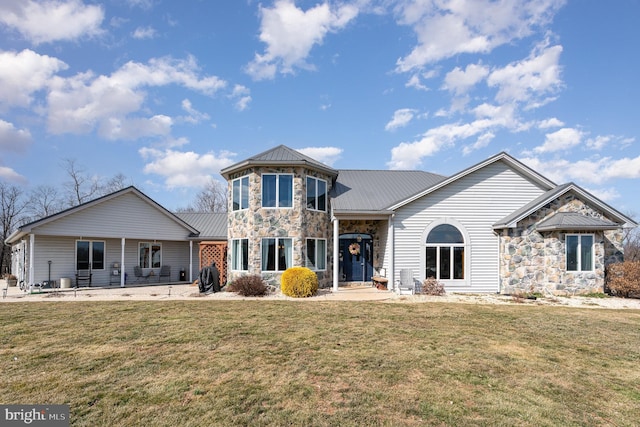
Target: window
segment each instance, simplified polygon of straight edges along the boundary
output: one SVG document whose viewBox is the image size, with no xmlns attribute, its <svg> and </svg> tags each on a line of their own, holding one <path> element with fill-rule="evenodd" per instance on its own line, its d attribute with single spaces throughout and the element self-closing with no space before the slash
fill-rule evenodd
<svg viewBox="0 0 640 427">
<path fill-rule="evenodd" d="M 105 268 L 104 260 L 105 256 L 105 241 L 90 241 L 80 240 L 76 242 L 76 270 L 86 270 L 90 269 L 101 270 Z"/>
<path fill-rule="evenodd" d="M 244 177 L 233 180 L 232 185 L 232 211 L 240 210 L 248 208 L 249 190 L 249 182 L 248 175 Z"/>
<path fill-rule="evenodd" d="M 593 248 L 594 244 L 594 236 L 585 234 L 578 234 L 574 235 L 566 235 L 566 255 L 567 271 L 593 271 L 594 259 L 594 252 Z"/>
<path fill-rule="evenodd" d="M 262 207 L 289 208 L 293 206 L 293 175 L 289 174 L 262 174 Z"/>
<path fill-rule="evenodd" d="M 248 239 L 233 239 L 232 241 L 231 266 L 232 270 L 241 271 L 248 271 Z"/>
<path fill-rule="evenodd" d="M 292 266 L 292 239 L 288 238 L 266 238 L 262 240 L 262 271 L 283 271 Z"/>
<path fill-rule="evenodd" d="M 448 224 L 442 224 L 433 228 L 429 233 L 426 240 L 426 267 L 425 278 L 433 277 L 439 280 L 460 280 L 464 279 L 465 262 L 465 256 L 464 239 L 461 233 L 455 226 Z"/>
<path fill-rule="evenodd" d="M 326 239 L 307 239 L 306 244 L 306 267 L 317 271 L 326 269 Z"/>
<path fill-rule="evenodd" d="M 311 210 L 326 211 L 327 191 L 327 185 L 326 181 L 317 178 L 311 177 L 307 177 L 306 184 L 307 182 L 307 208 Z"/>
<path fill-rule="evenodd" d="M 139 266 L 142 268 L 157 268 L 161 267 L 162 263 L 162 251 L 161 244 L 159 243 L 139 242 Z"/>
</svg>

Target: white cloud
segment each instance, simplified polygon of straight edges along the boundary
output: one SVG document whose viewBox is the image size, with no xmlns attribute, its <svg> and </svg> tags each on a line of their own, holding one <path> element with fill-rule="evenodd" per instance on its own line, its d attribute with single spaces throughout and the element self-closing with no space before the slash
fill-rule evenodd
<svg viewBox="0 0 640 427">
<path fill-rule="evenodd" d="M 8 151 L 18 152 L 22 152 L 26 151 L 26 147 L 32 143 L 32 138 L 28 129 L 17 129 L 13 124 L 0 119 L 0 153 Z"/>
<path fill-rule="evenodd" d="M 496 100 L 501 103 L 512 102 L 528 102 L 532 100 L 539 106 L 544 104 L 544 97 L 554 93 L 562 86 L 559 61 L 562 47 L 557 45 L 549 47 L 546 41 L 533 50 L 527 59 L 511 63 L 503 68 L 492 71 L 487 80 L 488 86 L 497 88 Z"/>
<path fill-rule="evenodd" d="M 246 67 L 246 72 L 257 80 L 274 78 L 277 72 L 285 74 L 293 73 L 295 68 L 308 69 L 314 68 L 306 61 L 313 47 L 322 43 L 327 33 L 339 31 L 358 15 L 358 10 L 354 5 L 342 4 L 335 7 L 327 2 L 315 6 L 305 11 L 297 7 L 293 0 L 277 0 L 272 8 L 260 7 L 261 21 L 260 40 L 267 45 L 264 54 L 256 54 L 253 60 Z"/>
<path fill-rule="evenodd" d="M 252 97 L 250 95 L 250 90 L 246 87 L 242 85 L 235 84 L 232 92 L 230 96 L 231 99 L 235 100 L 235 108 L 240 111 L 244 111 L 248 107 L 250 102 L 252 101 Z"/>
<path fill-rule="evenodd" d="M 210 119 L 209 115 L 201 112 L 193 108 L 191 101 L 188 99 L 184 99 L 181 104 L 182 108 L 188 115 L 188 116 L 181 118 L 186 122 L 193 124 L 196 124 Z"/>
<path fill-rule="evenodd" d="M 555 128 L 564 126 L 564 122 L 554 117 L 545 120 L 541 120 L 538 124 L 538 128 L 542 129 Z"/>
<path fill-rule="evenodd" d="M 489 68 L 480 64 L 469 64 L 464 71 L 458 67 L 455 68 L 446 75 L 443 88 L 455 93 L 457 96 L 465 93 L 479 82 L 483 80 L 489 73 Z"/>
<path fill-rule="evenodd" d="M 585 188 L 588 192 L 592 194 L 599 199 L 606 202 L 610 202 L 621 197 L 621 194 L 614 188 L 610 187 L 608 188 L 596 188 L 598 189 L 590 188 Z"/>
<path fill-rule="evenodd" d="M 87 36 L 99 35 L 102 31 L 100 27 L 104 17 L 104 11 L 101 6 L 93 5 L 85 5 L 81 0 L 44 0 L 40 1 L 28 0 L 4 0 L 0 5 L 0 22 L 15 30 L 32 43 L 36 44 L 68 40 L 75 40 Z"/>
<path fill-rule="evenodd" d="M 495 134 L 491 132 L 486 133 L 479 136 L 474 144 L 465 146 L 463 149 L 463 155 L 468 155 L 477 150 L 488 146 L 491 141 L 495 138 Z"/>
<path fill-rule="evenodd" d="M 305 155 L 330 166 L 332 166 L 340 157 L 343 151 L 343 149 L 335 147 L 308 147 L 295 150 Z"/>
<path fill-rule="evenodd" d="M 420 75 L 418 74 L 413 74 L 409 79 L 405 85 L 405 87 L 410 87 L 414 88 L 418 90 L 429 91 L 430 89 L 429 87 L 423 84 L 422 84 Z"/>
<path fill-rule="evenodd" d="M 559 158 L 546 160 L 536 157 L 522 158 L 521 161 L 554 181 L 560 183 L 570 181 L 574 181 L 578 183 L 600 184 L 617 179 L 636 179 L 640 178 L 640 156 L 633 158 L 624 157 L 626 158 L 615 159 L 611 157 L 605 157 L 590 159 L 583 159 L 575 161 Z"/>
<path fill-rule="evenodd" d="M 31 104 L 33 93 L 46 88 L 50 80 L 58 71 L 67 69 L 68 67 L 65 63 L 55 58 L 45 55 L 41 55 L 31 50 L 26 49 L 18 53 L 9 51 L 0 52 L 0 105 L 26 107 Z"/>
<path fill-rule="evenodd" d="M 147 117 L 132 117 L 131 115 L 142 111 L 147 94 L 143 91 L 146 87 L 163 86 L 175 84 L 209 95 L 213 94 L 226 86 L 226 82 L 214 76 L 200 76 L 198 67 L 192 56 L 184 60 L 165 58 L 151 59 L 148 64 L 129 62 L 109 76 L 96 76 L 90 72 L 78 74 L 68 78 L 56 77 L 52 79 L 51 88 L 48 98 L 49 106 L 48 128 L 53 133 L 88 133 L 98 128 L 101 135 L 107 138 L 121 138 L 128 139 L 156 135 L 165 135 L 170 131 L 171 119 L 166 116 L 158 115 Z"/>
<path fill-rule="evenodd" d="M 588 148 L 595 150 L 599 150 L 603 148 L 613 140 L 613 136 L 603 136 L 599 135 L 594 138 L 591 138 L 587 139 L 586 143 Z"/>
<path fill-rule="evenodd" d="M 401 127 L 408 125 L 410 121 L 414 118 L 417 111 L 413 109 L 403 108 L 395 111 L 393 117 L 385 126 L 385 130 L 390 131 L 394 130 Z"/>
<path fill-rule="evenodd" d="M 445 2 L 434 0 L 400 0 L 396 9 L 399 23 L 411 26 L 416 34 L 418 44 L 409 54 L 397 60 L 397 71 L 406 72 L 440 60 L 464 53 L 488 53 L 496 47 L 509 42 L 529 36 L 535 28 L 546 25 L 558 9 L 563 5 L 565 1 L 545 0 L 462 0 Z"/>
<path fill-rule="evenodd" d="M 3 166 L 0 165 L 0 180 L 10 182 L 14 182 L 24 184 L 27 182 L 27 179 L 22 175 L 18 173 L 13 169 L 9 167 Z"/>
<path fill-rule="evenodd" d="M 584 133 L 578 129 L 572 128 L 563 128 L 555 132 L 546 134 L 546 138 L 543 145 L 535 147 L 534 150 L 537 153 L 544 153 L 562 151 L 569 149 L 579 144 L 582 140 Z"/>
<path fill-rule="evenodd" d="M 165 186 L 170 189 L 187 187 L 198 188 L 204 186 L 209 180 L 217 175 L 221 169 L 234 163 L 232 159 L 236 154 L 226 151 L 222 151 L 218 153 L 212 152 L 201 154 L 190 151 L 178 151 L 170 149 L 162 150 L 147 147 L 139 150 L 141 157 L 147 162 L 143 170 L 147 174 L 154 174 L 163 177 Z"/>
<path fill-rule="evenodd" d="M 132 35 L 133 38 L 138 39 L 153 39 L 157 34 L 156 30 L 154 28 L 147 26 L 149 27 L 140 27 L 136 28 Z"/>
</svg>

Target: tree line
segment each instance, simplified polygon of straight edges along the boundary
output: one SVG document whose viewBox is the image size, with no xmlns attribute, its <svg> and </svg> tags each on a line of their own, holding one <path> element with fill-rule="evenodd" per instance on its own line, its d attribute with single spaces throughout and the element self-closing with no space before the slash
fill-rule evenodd
<svg viewBox="0 0 640 427">
<path fill-rule="evenodd" d="M 134 184 L 132 180 L 122 173 L 118 173 L 109 178 L 105 178 L 90 174 L 73 159 L 66 159 L 62 164 L 67 178 L 60 187 L 49 185 L 40 185 L 30 190 L 0 180 L 0 220 L 1 224 L 0 261 L 0 277 L 10 272 L 11 266 L 11 248 L 4 242 L 18 227 L 90 201 L 123 189 Z M 176 209 L 176 212 L 227 212 L 227 188 L 225 184 L 215 179 L 211 178 L 190 204 Z"/>
</svg>

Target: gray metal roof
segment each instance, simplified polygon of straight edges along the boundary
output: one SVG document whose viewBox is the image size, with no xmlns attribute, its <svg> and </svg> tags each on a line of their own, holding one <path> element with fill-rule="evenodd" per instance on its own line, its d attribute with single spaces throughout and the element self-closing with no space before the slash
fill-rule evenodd
<svg viewBox="0 0 640 427">
<path fill-rule="evenodd" d="M 273 148 L 248 158 L 244 160 L 221 170 L 220 172 L 224 177 L 228 179 L 230 174 L 252 166 L 294 166 L 299 165 L 318 170 L 323 172 L 331 176 L 336 176 L 338 171 L 318 161 L 284 145 L 280 145 Z"/>
<path fill-rule="evenodd" d="M 442 175 L 413 170 L 402 171 L 396 170 L 340 170 L 335 184 L 331 192 L 331 201 L 334 213 L 381 213 L 391 206 L 428 188 L 445 179 Z"/>
<path fill-rule="evenodd" d="M 574 212 L 559 212 L 539 223 L 536 228 L 540 231 L 551 231 L 555 230 L 572 231 L 603 230 L 618 229 L 620 225 L 606 219 L 593 217 Z"/>
<path fill-rule="evenodd" d="M 566 184 L 560 185 L 544 193 L 540 196 L 533 200 L 514 212 L 494 224 L 492 228 L 502 228 L 511 226 L 514 221 L 516 222 L 524 217 L 528 216 L 530 214 L 556 198 L 568 189 L 573 184 L 570 183 Z"/>
<path fill-rule="evenodd" d="M 227 218 L 227 213 L 177 213 L 174 215 L 200 232 L 197 236 L 198 240 L 227 240 L 227 231 L 228 227 Z"/>
</svg>

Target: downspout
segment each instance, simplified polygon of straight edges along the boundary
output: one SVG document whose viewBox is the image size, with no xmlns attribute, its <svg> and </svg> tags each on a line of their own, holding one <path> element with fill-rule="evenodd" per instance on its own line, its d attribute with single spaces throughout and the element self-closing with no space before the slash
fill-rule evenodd
<svg viewBox="0 0 640 427">
<path fill-rule="evenodd" d="M 337 292 L 339 287 L 339 224 L 339 220 L 335 216 L 332 218 L 333 226 L 333 292 Z"/>
</svg>

